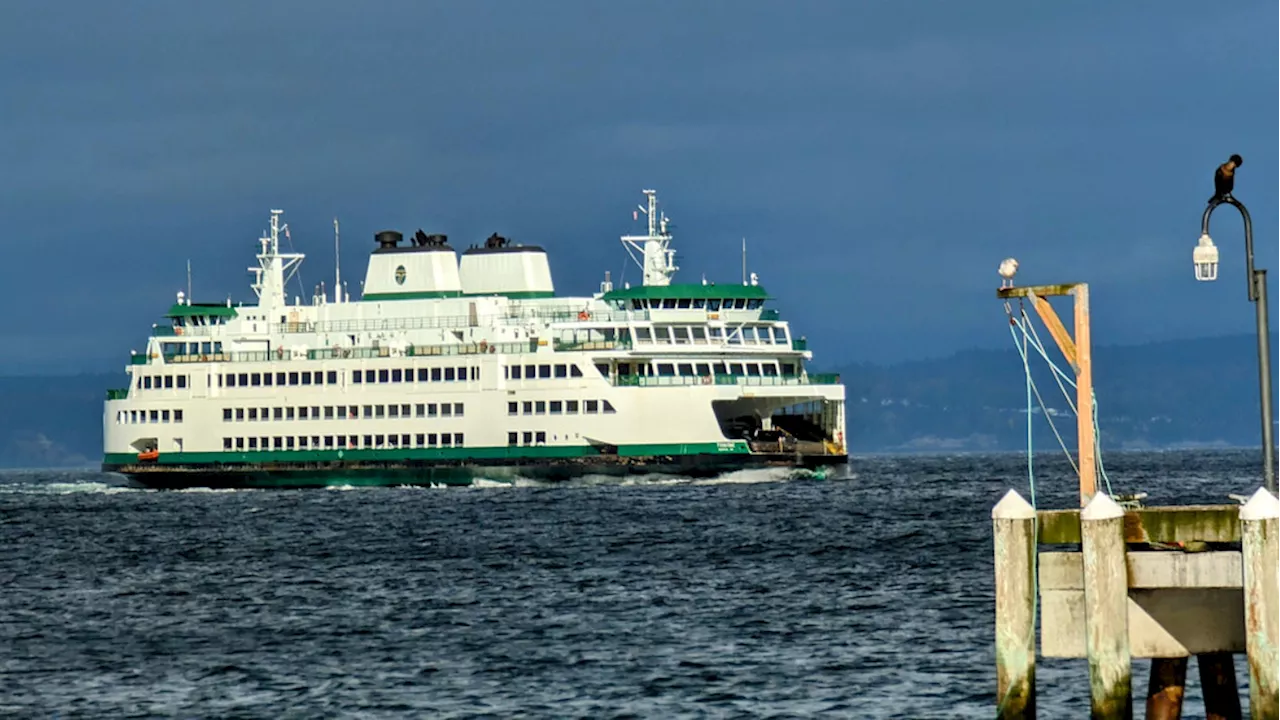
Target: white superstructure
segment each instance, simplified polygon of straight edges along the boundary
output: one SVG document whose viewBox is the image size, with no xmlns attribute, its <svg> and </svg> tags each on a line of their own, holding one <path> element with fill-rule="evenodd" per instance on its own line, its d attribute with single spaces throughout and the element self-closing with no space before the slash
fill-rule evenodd
<svg viewBox="0 0 1280 720">
<path fill-rule="evenodd" d="M 403 469 L 470 466 L 642 466 L 701 458 L 748 465 L 755 459 L 826 463 L 845 456 L 844 388 L 835 377 L 808 373 L 810 350 L 766 304 L 767 294 L 757 284 L 671 284 L 676 270 L 666 222 L 653 191 L 647 191 L 648 235 L 621 238 L 644 271 L 644 285 L 614 289 L 608 281 L 591 297 L 556 297 L 546 251 L 495 236 L 459 255 L 442 235 L 378 233 L 358 302 L 338 288 L 289 301 L 285 288 L 304 256 L 279 251 L 280 211 L 273 210 L 253 274 L 257 304 L 197 304 L 182 295 L 128 367 L 130 387 L 109 392 L 104 415 L 104 466 L 141 478 L 173 473 L 313 470 L 378 465 Z"/>
</svg>

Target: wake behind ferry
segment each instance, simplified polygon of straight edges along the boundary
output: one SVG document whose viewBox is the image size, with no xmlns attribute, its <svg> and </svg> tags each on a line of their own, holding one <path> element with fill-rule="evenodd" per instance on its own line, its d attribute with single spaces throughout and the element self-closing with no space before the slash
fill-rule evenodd
<svg viewBox="0 0 1280 720">
<path fill-rule="evenodd" d="M 665 474 L 700 477 L 742 469 L 776 467 L 819 469 L 846 463 L 844 390 L 838 376 L 807 371 L 812 354 L 776 311 L 754 273 L 741 284 L 677 284 L 669 223 L 652 190 L 644 190 L 647 201 L 633 215 L 646 214 L 649 232 L 620 239 L 643 273 L 643 285 L 614 287 L 608 277 L 591 297 L 556 296 L 545 249 L 494 235 L 458 255 L 444 234 L 377 232 L 360 297 L 353 301 L 336 268 L 332 298 L 320 284 L 307 304 L 285 293 L 305 255 L 280 251 L 281 211 L 272 209 L 252 273 L 257 303 L 196 303 L 180 291 L 163 324 L 154 326 L 145 350 L 130 357 L 128 387 L 106 391 L 103 471 L 125 474 L 133 484 L 157 488 L 468 484 L 476 479 L 563 479 L 592 474 Z"/>
</svg>

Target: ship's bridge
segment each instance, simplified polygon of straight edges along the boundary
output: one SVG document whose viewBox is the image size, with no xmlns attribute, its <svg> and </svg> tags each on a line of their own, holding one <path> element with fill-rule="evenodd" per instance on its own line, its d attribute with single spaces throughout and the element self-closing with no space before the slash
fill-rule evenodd
<svg viewBox="0 0 1280 720">
<path fill-rule="evenodd" d="M 766 310 L 762 307 L 769 296 L 763 287 L 755 285 L 671 284 L 667 285 L 648 285 L 610 290 L 601 296 L 602 301 L 619 310 L 648 311 L 654 320 L 668 319 L 677 320 L 691 311 L 705 314 L 709 319 L 719 319 L 719 315 L 723 313 L 730 317 L 742 318 L 749 313 L 752 319 L 777 320 L 776 311 Z"/>
</svg>

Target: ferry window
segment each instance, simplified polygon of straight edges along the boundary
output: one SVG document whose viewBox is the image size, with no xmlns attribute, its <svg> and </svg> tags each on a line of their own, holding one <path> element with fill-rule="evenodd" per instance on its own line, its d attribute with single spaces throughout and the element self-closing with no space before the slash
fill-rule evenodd
<svg viewBox="0 0 1280 720">
<path fill-rule="evenodd" d="M 359 436 L 356 435 L 352 435 L 347 438 L 347 446 L 351 448 L 357 448 L 358 446 Z"/>
<path fill-rule="evenodd" d="M 705 363 L 696 363 L 696 375 L 701 376 L 706 376 L 711 374 L 710 364 Z"/>
<path fill-rule="evenodd" d="M 446 447 L 451 446 L 452 442 L 452 435 L 449 433 L 442 433 L 440 438 L 442 446 Z"/>
<path fill-rule="evenodd" d="M 248 448 L 251 450 L 257 450 L 257 437 L 250 437 L 248 440 Z"/>
<path fill-rule="evenodd" d="M 225 377 L 225 387 L 236 387 L 236 376 L 233 374 L 227 374 Z M 150 378 L 146 378 L 147 382 L 145 387 L 150 388 Z"/>
<path fill-rule="evenodd" d="M 149 423 L 158 423 L 159 414 L 157 410 L 149 410 Z"/>
<path fill-rule="evenodd" d="M 426 438 L 425 435 L 420 433 L 415 435 L 415 446 L 420 448 L 424 446 Z"/>
<path fill-rule="evenodd" d="M 637 341 L 649 342 L 652 340 L 652 336 L 650 328 L 644 327 L 637 327 L 635 330 L 635 337 Z"/>
<path fill-rule="evenodd" d="M 755 363 L 747 363 L 746 366 L 746 374 L 749 376 L 753 376 L 757 377 L 760 375 L 759 366 Z"/>
<path fill-rule="evenodd" d="M 545 445 L 546 441 L 546 433 L 543 431 L 537 431 L 535 435 L 535 443 L 541 445 Z"/>
<path fill-rule="evenodd" d="M 693 376 L 694 374 L 693 368 L 692 364 L 688 363 L 680 363 L 678 366 L 678 374 L 681 376 Z"/>
<path fill-rule="evenodd" d="M 433 418 L 437 416 L 438 412 L 437 406 L 434 402 L 427 405 L 427 413 L 428 417 Z"/>
<path fill-rule="evenodd" d="M 522 414 L 527 415 L 532 414 L 533 410 L 533 406 L 532 401 L 523 401 L 522 406 Z"/>
<path fill-rule="evenodd" d="M 259 412 L 260 412 L 260 418 L 264 421 L 268 420 L 269 414 L 269 408 L 261 408 Z"/>
<path fill-rule="evenodd" d="M 161 411 L 161 421 L 165 423 L 170 422 L 170 411 L 166 409 Z"/>
<path fill-rule="evenodd" d="M 441 369 L 437 367 L 438 368 L 431 368 L 431 379 L 433 382 L 437 382 L 441 381 L 442 376 Z"/>
<path fill-rule="evenodd" d="M 427 382 L 429 378 L 429 370 L 426 368 L 419 368 L 417 371 L 417 378 L 418 382 Z"/>
<path fill-rule="evenodd" d="M 618 374 L 621 376 L 627 376 L 632 374 L 631 369 L 630 363 L 621 363 L 621 361 L 618 365 Z"/>
<path fill-rule="evenodd" d="M 232 438 L 224 437 L 223 440 L 223 450 L 231 450 L 233 445 Z"/>
<path fill-rule="evenodd" d="M 723 328 L 719 327 L 711 327 L 708 329 L 709 333 L 709 337 L 714 341 L 720 341 L 723 337 Z"/>
<path fill-rule="evenodd" d="M 444 381 L 455 381 L 455 368 L 449 367 L 444 369 Z"/>
<path fill-rule="evenodd" d="M 334 446 L 334 436 L 324 436 L 324 446 L 327 450 Z"/>
<path fill-rule="evenodd" d="M 248 373 L 240 373 L 237 379 L 239 387 L 244 387 L 248 386 Z"/>
<path fill-rule="evenodd" d="M 608 414 L 612 414 L 616 412 L 615 408 L 611 404 L 607 399 L 601 401 L 602 405 L 602 409 L 604 413 Z"/>
<path fill-rule="evenodd" d="M 244 450 L 244 437 L 236 437 L 235 440 L 235 446 L 237 450 Z"/>
<path fill-rule="evenodd" d="M 643 309 L 642 302 L 638 299 L 632 299 L 632 310 L 639 310 Z"/>
<path fill-rule="evenodd" d="M 608 363 L 595 363 L 594 366 L 597 371 L 602 376 L 606 378 L 610 376 L 610 368 Z"/>
<path fill-rule="evenodd" d="M 707 299 L 707 309 L 710 311 L 719 311 L 721 307 L 721 300 L 717 299 Z"/>
<path fill-rule="evenodd" d="M 503 366 L 503 379 L 510 379 L 510 366 Z"/>
<path fill-rule="evenodd" d="M 682 298 L 677 301 L 677 307 L 680 309 L 686 309 L 690 308 L 691 304 L 691 300 L 686 298 Z"/>
<path fill-rule="evenodd" d="M 262 376 L 263 386 L 272 386 L 273 377 L 272 373 L 268 372 L 263 374 Z"/>
<path fill-rule="evenodd" d="M 374 370 L 365 370 L 365 383 L 372 383 L 376 382 L 376 374 Z"/>
<path fill-rule="evenodd" d="M 519 406 L 517 402 L 508 402 L 508 415 L 517 415 Z"/>
<path fill-rule="evenodd" d="M 279 407 L 275 407 L 273 410 L 273 419 L 278 421 L 283 419 L 283 408 Z"/>
<path fill-rule="evenodd" d="M 530 431 L 524 431 L 522 434 L 522 440 L 524 445 L 531 445 L 533 441 L 533 433 Z"/>
<path fill-rule="evenodd" d="M 415 416 L 419 418 L 424 417 L 426 412 L 426 408 L 425 404 L 420 404 L 415 405 Z"/>
<path fill-rule="evenodd" d="M 551 377 L 551 365 L 539 365 L 538 368 L 538 377 L 541 379 L 546 379 Z"/>
<path fill-rule="evenodd" d="M 275 436 L 273 439 L 273 447 L 278 450 L 283 448 L 283 436 Z"/>
<path fill-rule="evenodd" d="M 258 412 L 257 408 L 249 408 L 248 417 L 249 421 L 256 421 L 258 418 Z"/>
<path fill-rule="evenodd" d="M 464 416 L 464 407 L 462 403 L 454 403 L 454 416 L 459 417 Z"/>
<path fill-rule="evenodd" d="M 374 406 L 375 414 L 375 418 L 381 418 L 385 417 L 385 406 L 380 405 Z"/>
<path fill-rule="evenodd" d="M 334 419 L 334 406 L 325 406 L 324 411 L 324 419 Z"/>
<path fill-rule="evenodd" d="M 524 365 L 524 375 L 525 379 L 535 379 L 537 376 L 537 365 Z"/>
<path fill-rule="evenodd" d="M 518 433 L 514 431 L 508 431 L 507 436 L 508 446 L 514 446 L 518 444 Z"/>
<path fill-rule="evenodd" d="M 437 446 L 438 442 L 437 435 L 434 433 L 429 433 L 427 437 L 427 442 L 428 446 L 433 447 Z"/>
<path fill-rule="evenodd" d="M 454 433 L 454 446 L 463 446 L 464 442 L 464 433 Z"/>
<path fill-rule="evenodd" d="M 796 373 L 796 366 L 791 363 L 783 363 L 781 366 L 781 371 L 783 376 L 794 376 Z"/>
<path fill-rule="evenodd" d="M 401 407 L 401 416 L 405 418 L 410 417 L 410 404 L 403 404 L 399 407 Z"/>
<path fill-rule="evenodd" d="M 309 416 L 308 407 L 303 407 L 298 408 L 298 415 L 299 419 L 306 420 Z"/>
<path fill-rule="evenodd" d="M 546 413 L 546 401 L 535 401 L 535 414 L 541 415 Z"/>
<path fill-rule="evenodd" d="M 584 412 L 587 414 L 593 414 L 598 413 L 599 405 L 598 401 L 594 400 L 586 400 L 584 404 L 585 408 Z"/>
<path fill-rule="evenodd" d="M 295 438 L 292 436 L 288 436 L 286 439 L 286 448 L 292 450 L 295 446 Z"/>
<path fill-rule="evenodd" d="M 692 338 L 695 343 L 705 343 L 706 339 L 706 328 L 699 326 L 690 328 L 692 336 Z"/>
<path fill-rule="evenodd" d="M 743 365 L 740 363 L 729 363 L 729 374 L 734 375 L 743 375 Z"/>
<path fill-rule="evenodd" d="M 394 418 L 399 418 L 399 407 L 396 405 L 390 405 L 389 408 L 389 417 Z"/>
<path fill-rule="evenodd" d="M 391 382 L 395 382 L 398 383 L 403 381 L 402 373 L 402 369 L 391 369 Z"/>
<path fill-rule="evenodd" d="M 393 447 L 398 446 L 399 442 L 398 436 L 394 434 L 388 436 L 388 444 Z"/>
<path fill-rule="evenodd" d="M 285 410 L 285 419 L 291 421 L 295 419 L 295 409 L 292 407 L 286 407 Z"/>
<path fill-rule="evenodd" d="M 555 415 L 562 414 L 563 410 L 563 405 L 562 401 L 549 401 L 549 413 Z"/>
<path fill-rule="evenodd" d="M 167 374 L 164 378 L 164 387 L 167 389 L 173 389 L 173 376 Z"/>
<path fill-rule="evenodd" d="M 706 299 L 694 299 L 692 302 L 692 307 L 695 309 L 703 309 L 706 304 Z"/>
<path fill-rule="evenodd" d="M 479 380 L 479 367 L 475 366 L 469 367 L 470 375 L 470 380 L 475 381 Z"/>
<path fill-rule="evenodd" d="M 654 327 L 654 340 L 658 343 L 669 343 L 670 341 L 669 328 L 665 327 Z"/>
<path fill-rule="evenodd" d="M 138 412 L 135 410 L 130 411 L 130 418 L 129 422 L 132 424 L 136 424 L 139 422 L 138 417 Z"/>
<path fill-rule="evenodd" d="M 579 404 L 577 400 L 569 400 L 565 402 L 565 410 L 566 414 L 578 414 Z"/>
<path fill-rule="evenodd" d="M 414 372 L 413 368 L 405 368 L 403 371 L 404 382 L 413 382 L 414 378 Z"/>
<path fill-rule="evenodd" d="M 688 328 L 679 327 L 677 328 L 673 328 L 673 333 L 676 344 L 689 344 L 689 333 Z"/>
<path fill-rule="evenodd" d="M 363 447 L 368 448 L 373 446 L 373 435 L 363 435 Z"/>
<path fill-rule="evenodd" d="M 232 408 L 223 408 L 223 421 L 230 421 L 232 418 Z"/>
<path fill-rule="evenodd" d="M 261 373 L 252 373 L 250 376 L 250 384 L 255 387 L 260 386 L 261 384 Z"/>
<path fill-rule="evenodd" d="M 761 365 L 762 375 L 769 377 L 776 377 L 778 374 L 777 366 L 773 363 L 764 363 Z"/>
<path fill-rule="evenodd" d="M 346 406 L 337 406 L 336 414 L 338 419 L 348 419 L 348 410 Z M 352 410 L 352 414 L 354 417 L 354 407 Z"/>
<path fill-rule="evenodd" d="M 657 374 L 660 376 L 671 376 L 675 375 L 674 365 L 670 363 L 659 363 L 657 366 Z"/>
<path fill-rule="evenodd" d="M 173 422 L 178 423 L 183 422 L 183 409 L 175 409 L 173 412 Z"/>
<path fill-rule="evenodd" d="M 728 373 L 727 368 L 725 363 L 714 363 L 713 366 L 714 374 L 720 375 L 724 375 Z"/>
<path fill-rule="evenodd" d="M 288 385 L 295 386 L 299 384 L 298 372 L 294 371 L 288 373 Z"/>
<path fill-rule="evenodd" d="M 566 378 L 568 374 L 568 369 L 566 365 L 562 364 L 558 364 L 553 367 L 555 368 L 554 372 L 556 378 Z"/>
<path fill-rule="evenodd" d="M 672 298 L 668 298 L 663 300 L 662 307 L 664 309 L 676 309 L 676 300 Z"/>
<path fill-rule="evenodd" d="M 135 380 L 135 387 L 141 390 L 144 386 L 144 376 L 137 376 Z M 219 375 L 219 386 L 221 386 L 221 375 Z"/>
<path fill-rule="evenodd" d="M 276 379 L 275 384 L 278 386 L 284 386 L 286 383 L 286 372 L 278 372 L 276 375 Z"/>
<path fill-rule="evenodd" d="M 385 383 L 389 382 L 389 373 L 387 369 L 382 369 L 378 371 L 377 382 L 381 383 Z"/>
<path fill-rule="evenodd" d="M 176 379 L 178 389 L 185 389 L 187 386 L 187 375 L 179 375 Z"/>
<path fill-rule="evenodd" d="M 244 408 L 236 408 L 235 413 L 237 421 L 244 421 Z"/>
<path fill-rule="evenodd" d="M 571 365 L 569 368 L 571 377 L 579 378 L 583 377 L 582 371 L 575 365 Z"/>
<path fill-rule="evenodd" d="M 365 405 L 363 408 L 363 416 L 365 419 L 369 419 L 373 417 L 373 406 L 369 405 Z"/>
<path fill-rule="evenodd" d="M 746 299 L 737 299 L 734 303 L 734 309 L 745 309 L 746 305 Z"/>
<path fill-rule="evenodd" d="M 772 328 L 773 339 L 776 344 L 785 344 L 787 340 L 786 337 L 786 329 L 780 326 L 776 326 Z"/>
<path fill-rule="evenodd" d="M 446 417 L 452 416 L 452 405 L 449 403 L 440 403 L 440 412 L 441 416 Z"/>
<path fill-rule="evenodd" d="M 359 370 L 353 370 L 352 373 L 352 381 L 354 384 L 358 384 L 362 383 L 362 372 Z"/>
<path fill-rule="evenodd" d="M 763 305 L 763 301 L 759 299 L 752 299 L 747 302 L 747 309 L 753 310 L 758 309 Z"/>
<path fill-rule="evenodd" d="M 301 385 L 312 385 L 312 373 L 308 371 L 301 373 Z"/>
<path fill-rule="evenodd" d="M 518 365 L 514 365 L 509 367 L 510 373 L 510 379 L 521 379 L 521 373 L 522 367 Z"/>
</svg>

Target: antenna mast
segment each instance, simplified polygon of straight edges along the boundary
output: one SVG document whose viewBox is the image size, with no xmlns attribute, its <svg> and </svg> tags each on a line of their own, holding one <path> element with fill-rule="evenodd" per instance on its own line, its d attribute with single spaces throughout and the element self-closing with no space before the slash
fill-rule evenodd
<svg viewBox="0 0 1280 720">
<path fill-rule="evenodd" d="M 334 230 L 335 248 L 335 302 L 342 302 L 341 296 L 340 261 L 340 243 L 339 222 L 336 216 L 333 221 Z"/>
<path fill-rule="evenodd" d="M 633 217 L 638 218 L 639 212 L 647 215 L 648 232 L 647 236 L 622 236 L 621 241 L 634 261 L 640 266 L 643 272 L 643 285 L 669 286 L 672 277 L 679 268 L 674 261 L 675 251 L 670 248 L 671 236 L 668 232 L 669 220 L 666 215 L 658 210 L 656 191 L 647 189 L 642 191 L 647 197 L 647 206 L 639 206 Z M 635 251 L 639 251 L 642 257 L 637 257 Z"/>
<path fill-rule="evenodd" d="M 189 258 L 187 261 L 187 297 L 189 302 L 192 291 L 192 281 L 191 262 Z"/>
<path fill-rule="evenodd" d="M 748 277 L 747 274 L 747 250 L 745 236 L 742 240 L 742 284 L 746 286 Z"/>
</svg>

